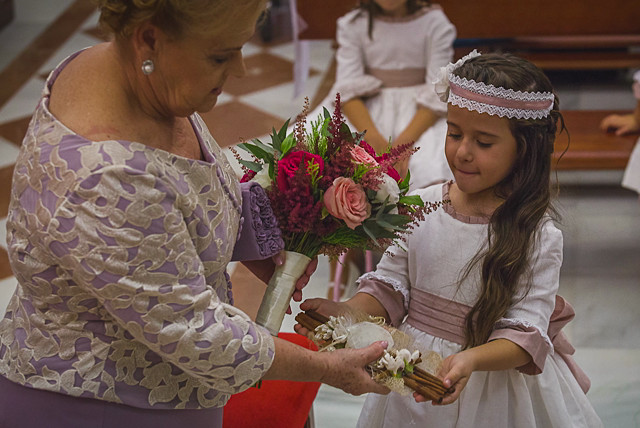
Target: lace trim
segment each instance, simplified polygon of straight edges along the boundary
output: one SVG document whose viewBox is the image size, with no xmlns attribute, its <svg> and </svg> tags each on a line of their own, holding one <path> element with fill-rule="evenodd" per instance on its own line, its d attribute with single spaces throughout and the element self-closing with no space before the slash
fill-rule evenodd
<svg viewBox="0 0 640 428">
<path fill-rule="evenodd" d="M 449 77 L 450 87 L 448 102 L 454 105 L 483 113 L 504 117 L 524 119 L 540 119 L 547 116 L 553 107 L 554 97 L 553 93 L 547 92 L 523 92 L 474 81 L 451 74 Z"/>
<path fill-rule="evenodd" d="M 270 204 L 269 199 L 264 190 L 261 186 L 252 186 L 249 190 L 250 194 L 251 226 L 254 231 L 257 243 L 258 249 L 262 257 L 266 258 L 272 256 L 284 248 L 284 243 L 281 231 L 277 224 L 277 220 Z"/>
<path fill-rule="evenodd" d="M 551 354 L 554 348 L 552 342 L 547 334 L 540 328 L 529 321 L 522 319 L 502 318 L 496 322 L 494 329 L 508 328 L 519 327 L 524 327 L 529 330 L 534 329 L 542 337 L 549 347 Z"/>
<path fill-rule="evenodd" d="M 445 211 L 445 212 L 455 219 L 468 224 L 490 224 L 490 217 L 485 217 L 465 215 L 457 212 L 451 203 L 446 203 L 442 205 Z M 442 201 L 450 200 L 449 191 L 450 191 L 450 187 L 453 182 L 454 181 L 450 180 L 442 186 Z"/>
<path fill-rule="evenodd" d="M 467 61 L 481 55 L 478 51 L 474 50 L 456 62 L 440 68 L 438 76 L 434 82 L 435 90 L 442 101 L 470 110 L 502 117 L 525 119 L 540 119 L 548 116 L 554 105 L 555 97 L 552 92 L 536 92 L 518 91 L 508 88 L 498 87 L 482 82 L 478 82 L 454 75 L 453 72 Z"/>
<path fill-rule="evenodd" d="M 356 280 L 356 284 L 359 285 L 361 281 L 366 280 L 377 280 L 386 284 L 392 287 L 395 291 L 399 292 L 404 296 L 404 309 L 408 312 L 410 295 L 409 294 L 409 289 L 397 280 L 387 277 L 383 275 L 376 274 L 375 272 L 370 272 L 363 275 Z"/>
</svg>

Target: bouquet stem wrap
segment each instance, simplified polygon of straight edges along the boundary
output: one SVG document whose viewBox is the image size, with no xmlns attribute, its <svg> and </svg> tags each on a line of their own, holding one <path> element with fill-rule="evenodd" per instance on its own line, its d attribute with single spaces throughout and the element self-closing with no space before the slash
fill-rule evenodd
<svg viewBox="0 0 640 428">
<path fill-rule="evenodd" d="M 294 291 L 297 280 L 302 276 L 311 260 L 310 258 L 303 254 L 291 251 L 285 251 L 285 262 L 282 266 L 277 266 L 274 273 L 269 282 L 256 317 L 256 322 L 260 325 L 268 329 L 273 336 L 277 336 Z"/>
</svg>

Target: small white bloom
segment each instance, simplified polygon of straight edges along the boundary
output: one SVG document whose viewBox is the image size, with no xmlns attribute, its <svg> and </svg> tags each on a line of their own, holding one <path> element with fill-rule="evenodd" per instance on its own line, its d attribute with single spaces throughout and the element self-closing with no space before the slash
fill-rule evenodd
<svg viewBox="0 0 640 428">
<path fill-rule="evenodd" d="M 409 350 L 405 349 L 401 349 L 397 351 L 396 356 L 405 362 L 410 362 L 411 358 L 411 353 Z"/>
<path fill-rule="evenodd" d="M 380 186 L 376 194 L 375 200 L 379 202 L 384 202 L 388 196 L 389 197 L 388 204 L 396 204 L 399 200 L 399 196 L 400 190 L 398 184 L 395 179 L 386 174 L 383 174 L 383 181 Z"/>
<path fill-rule="evenodd" d="M 268 170 L 269 170 L 268 166 L 264 166 L 250 181 L 252 181 L 258 183 L 262 188 L 267 189 L 271 186 L 272 182 L 269 176 Z"/>
</svg>

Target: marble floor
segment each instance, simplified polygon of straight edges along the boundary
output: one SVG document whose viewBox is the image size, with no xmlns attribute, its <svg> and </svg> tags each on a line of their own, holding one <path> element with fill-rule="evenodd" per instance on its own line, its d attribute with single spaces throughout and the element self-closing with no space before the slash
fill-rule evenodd
<svg viewBox="0 0 640 428">
<path fill-rule="evenodd" d="M 567 330 L 577 350 L 575 357 L 592 379 L 592 388 L 587 395 L 608 428 L 640 427 L 640 225 L 640 202 L 637 195 L 620 187 L 621 171 L 588 171 L 558 174 L 561 187 L 558 203 L 563 215 L 562 228 L 565 241 L 565 260 L 561 275 L 561 292 L 575 307 L 577 315 Z M 15 280 L 9 268 L 6 253 L 5 224 L 11 176 L 21 140 L 47 74 L 58 62 L 72 52 L 102 41 L 94 8 L 85 0 L 15 0 L 15 19 L 0 32 L 0 183 L 0 275 L 0 313 L 4 313 L 4 308 L 15 287 Z M 325 75 L 330 66 L 333 53 L 330 40 L 313 41 L 311 45 L 311 73 L 300 96 L 293 96 L 292 66 L 294 59 L 294 48 L 286 31 L 287 21 L 286 10 L 273 16 L 281 21 L 269 44 L 257 37 L 243 49 L 249 74 L 242 82 L 230 80 L 218 104 L 205 118 L 213 134 L 222 146 L 231 146 L 243 139 L 262 138 L 275 126 L 299 112 L 306 96 L 312 98 L 326 84 Z M 555 73 L 551 76 L 565 109 L 632 109 L 635 101 L 631 95 L 629 73 Z M 354 397 L 323 385 L 314 403 L 315 426 L 319 428 L 354 427 L 364 397 Z M 257 307 L 255 293 L 253 278 L 236 265 L 233 278 L 239 304 L 251 315 Z M 306 297 L 325 296 L 330 279 L 327 259 L 321 258 L 319 267 L 306 290 Z M 283 331 L 292 331 L 293 318 L 286 316 Z"/>
</svg>

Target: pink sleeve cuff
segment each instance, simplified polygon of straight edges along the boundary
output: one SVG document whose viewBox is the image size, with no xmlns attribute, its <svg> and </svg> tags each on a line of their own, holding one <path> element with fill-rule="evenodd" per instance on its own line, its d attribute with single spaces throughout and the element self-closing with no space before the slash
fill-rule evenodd
<svg viewBox="0 0 640 428">
<path fill-rule="evenodd" d="M 387 312 L 391 325 L 397 327 L 400 325 L 406 314 L 404 306 L 404 300 L 402 294 L 394 289 L 393 287 L 376 279 L 370 278 L 361 280 L 359 285 L 358 292 L 369 294 L 378 300 L 383 306 Z"/>
<path fill-rule="evenodd" d="M 494 330 L 488 341 L 499 339 L 506 339 L 516 344 L 525 350 L 531 357 L 531 361 L 525 365 L 517 368 L 519 372 L 529 375 L 534 375 L 542 373 L 546 359 L 551 351 L 549 344 L 535 327 L 526 327 L 522 325 L 509 328 L 503 328 Z"/>
</svg>

